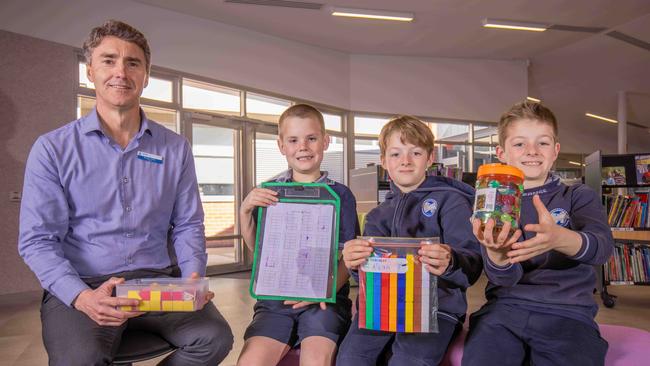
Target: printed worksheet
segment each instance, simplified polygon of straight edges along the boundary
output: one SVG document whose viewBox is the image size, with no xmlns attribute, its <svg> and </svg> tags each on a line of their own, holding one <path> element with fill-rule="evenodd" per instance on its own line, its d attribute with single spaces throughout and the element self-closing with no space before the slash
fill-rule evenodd
<svg viewBox="0 0 650 366">
<path fill-rule="evenodd" d="M 265 219 L 255 293 L 259 295 L 314 298 L 326 298 L 331 261 L 334 206 L 330 205 L 291 203 L 280 203 L 267 207 Z"/>
</svg>

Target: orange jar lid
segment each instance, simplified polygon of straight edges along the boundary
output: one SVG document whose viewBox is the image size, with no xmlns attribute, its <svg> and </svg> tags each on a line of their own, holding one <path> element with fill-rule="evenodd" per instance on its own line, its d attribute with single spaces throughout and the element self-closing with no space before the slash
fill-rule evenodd
<svg viewBox="0 0 650 366">
<path fill-rule="evenodd" d="M 477 178 L 485 175 L 500 174 L 506 175 L 510 175 L 524 179 L 524 173 L 519 169 L 515 167 L 503 164 L 497 163 L 492 164 L 485 164 L 480 166 L 477 173 Z"/>
</svg>

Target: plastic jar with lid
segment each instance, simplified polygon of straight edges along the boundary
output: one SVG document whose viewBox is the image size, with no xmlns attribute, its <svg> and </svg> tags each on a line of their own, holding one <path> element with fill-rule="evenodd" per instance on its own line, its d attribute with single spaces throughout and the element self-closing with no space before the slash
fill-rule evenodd
<svg viewBox="0 0 650 366">
<path fill-rule="evenodd" d="M 477 174 L 476 191 L 473 217 L 481 220 L 481 225 L 480 230 L 482 233 L 490 217 L 495 221 L 495 227 L 493 234 L 495 238 L 501 231 L 501 229 L 505 223 L 509 222 L 511 225 L 509 236 L 519 227 L 521 200 L 523 189 L 524 173 L 518 168 L 512 166 L 496 163 L 498 164 L 486 164 L 479 167 Z"/>
</svg>

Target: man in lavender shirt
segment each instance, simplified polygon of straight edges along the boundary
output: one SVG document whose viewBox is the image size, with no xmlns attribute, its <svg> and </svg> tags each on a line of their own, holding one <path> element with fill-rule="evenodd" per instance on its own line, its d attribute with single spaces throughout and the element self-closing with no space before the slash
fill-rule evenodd
<svg viewBox="0 0 650 366">
<path fill-rule="evenodd" d="M 139 98 L 148 81 L 150 66 L 150 49 L 143 34 L 125 23 L 112 20 L 92 30 L 83 48 L 88 68 L 88 77 L 96 87 L 96 107 L 87 115 L 60 128 L 39 137 L 32 148 L 27 162 L 20 218 L 19 252 L 45 289 L 41 309 L 44 343 L 52 365 L 109 365 L 117 351 L 124 328 L 138 328 L 157 333 L 179 348 L 161 363 L 167 365 L 211 365 L 220 363 L 232 348 L 233 338 L 229 326 L 210 300 L 215 294 L 209 293 L 202 309 L 191 313 L 144 313 L 120 311 L 120 305 L 137 305 L 137 300 L 112 297 L 115 285 L 131 278 L 171 276 L 176 268 L 183 277 L 197 277 L 205 274 L 206 259 L 203 216 L 191 148 L 187 140 L 147 118 L 140 107 Z M 168 250 L 168 235 L 172 249 Z"/>
</svg>

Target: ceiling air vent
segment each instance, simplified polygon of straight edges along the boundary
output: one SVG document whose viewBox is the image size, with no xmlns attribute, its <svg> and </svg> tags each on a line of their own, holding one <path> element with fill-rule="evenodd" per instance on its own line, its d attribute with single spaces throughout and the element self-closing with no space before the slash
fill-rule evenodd
<svg viewBox="0 0 650 366">
<path fill-rule="evenodd" d="M 253 5 L 271 6 L 291 8 L 295 8 L 316 10 L 320 10 L 323 6 L 323 4 L 318 3 L 302 2 L 298 1 L 276 0 L 225 0 L 226 3 L 246 4 Z"/>
</svg>

